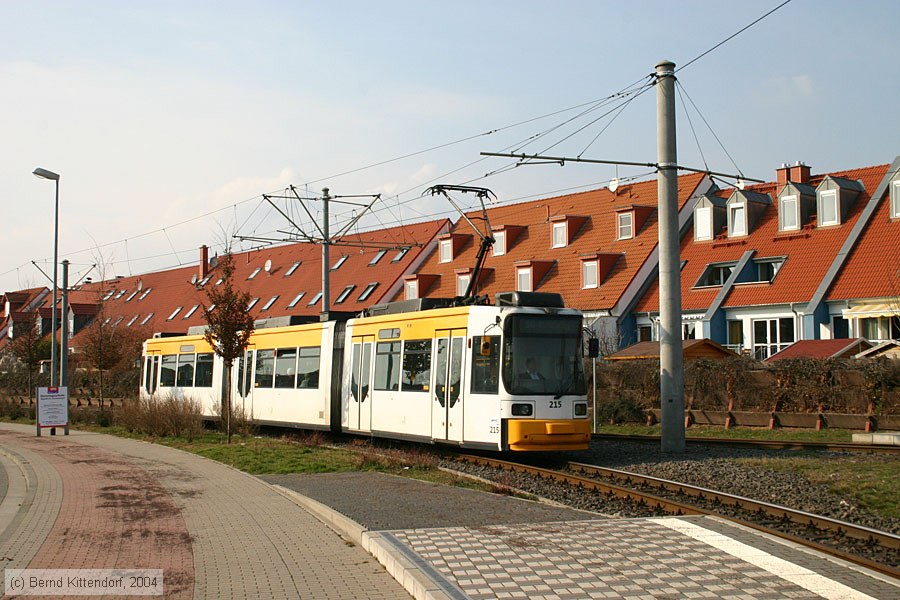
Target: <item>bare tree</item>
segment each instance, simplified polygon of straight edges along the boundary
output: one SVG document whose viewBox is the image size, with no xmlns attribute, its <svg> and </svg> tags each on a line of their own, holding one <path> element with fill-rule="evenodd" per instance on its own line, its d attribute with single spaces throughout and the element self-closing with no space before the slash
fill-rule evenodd
<svg viewBox="0 0 900 600">
<path fill-rule="evenodd" d="M 49 345 L 43 344 L 37 325 L 37 311 L 27 311 L 25 315 L 25 320 L 15 322 L 13 326 L 14 337 L 10 345 L 10 350 L 19 362 L 25 366 L 28 376 L 28 389 L 32 391 L 33 375 L 38 367 L 41 360 L 49 356 Z"/>
<path fill-rule="evenodd" d="M 250 294 L 235 288 L 234 283 L 235 260 L 231 254 L 225 254 L 218 260 L 218 267 L 222 284 L 208 287 L 206 293 L 210 304 L 204 307 L 203 314 L 208 326 L 204 337 L 224 363 L 224 387 L 222 413 L 225 419 L 227 443 L 231 443 L 233 410 L 232 403 L 232 369 L 234 362 L 245 351 L 254 328 L 254 322 L 249 310 Z"/>
</svg>

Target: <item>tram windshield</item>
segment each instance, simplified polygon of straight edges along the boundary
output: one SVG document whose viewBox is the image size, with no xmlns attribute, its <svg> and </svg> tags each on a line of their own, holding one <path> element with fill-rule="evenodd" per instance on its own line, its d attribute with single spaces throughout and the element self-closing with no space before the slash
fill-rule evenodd
<svg viewBox="0 0 900 600">
<path fill-rule="evenodd" d="M 509 393 L 514 394 L 562 396 L 572 394 L 585 395 L 586 389 L 582 358 L 582 321 L 580 316 L 538 315 L 519 314 L 508 317 L 505 322 L 504 341 L 504 353 L 502 375 L 505 387 Z"/>
</svg>

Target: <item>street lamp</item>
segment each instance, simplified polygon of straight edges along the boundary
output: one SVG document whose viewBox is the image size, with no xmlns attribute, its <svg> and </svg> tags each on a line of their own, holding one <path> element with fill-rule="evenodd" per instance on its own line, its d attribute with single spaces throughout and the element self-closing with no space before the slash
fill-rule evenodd
<svg viewBox="0 0 900 600">
<path fill-rule="evenodd" d="M 59 183 L 60 175 L 51 171 L 38 167 L 33 172 L 34 175 L 41 178 L 55 181 L 56 186 L 54 220 L 54 247 L 53 251 L 52 304 L 51 331 L 51 374 L 50 387 L 56 387 L 59 385 L 58 380 L 58 362 L 56 346 L 57 312 L 57 270 L 58 248 L 58 219 Z"/>
</svg>

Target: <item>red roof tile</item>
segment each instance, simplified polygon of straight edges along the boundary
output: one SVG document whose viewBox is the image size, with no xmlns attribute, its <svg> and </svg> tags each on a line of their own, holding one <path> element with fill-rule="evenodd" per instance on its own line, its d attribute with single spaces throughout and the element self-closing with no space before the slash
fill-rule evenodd
<svg viewBox="0 0 900 600">
<path fill-rule="evenodd" d="M 556 292 L 563 295 L 566 306 L 587 310 L 612 309 L 658 242 L 657 226 L 658 218 L 655 210 L 647 217 L 643 226 L 631 239 L 617 240 L 616 210 L 623 205 L 657 205 L 657 180 L 651 180 L 621 186 L 616 193 L 603 189 L 521 203 L 489 208 L 488 213 L 491 226 L 495 231 L 502 226 L 519 226 L 523 228 L 514 238 L 507 240 L 506 254 L 494 256 L 489 251 L 484 267 L 494 270 L 483 279 L 475 293 L 490 295 L 516 289 L 516 264 L 528 261 L 550 261 L 554 263 L 541 280 L 533 282 L 534 291 Z M 476 237 L 475 243 L 467 245 L 450 263 L 441 263 L 438 253 L 431 255 L 418 273 L 439 276 L 439 280 L 427 293 L 421 290 L 419 294 L 434 297 L 452 297 L 456 295 L 456 270 L 474 266 L 479 243 Z M 582 289 L 582 256 L 599 252 L 621 254 L 604 280 L 594 289 Z M 569 232 L 571 243 L 561 248 L 552 248 L 552 219 L 565 215 L 589 216 L 575 233 Z M 678 177 L 679 208 L 694 192 L 705 176 L 699 173 Z M 461 218 L 453 227 L 454 232 L 473 233 L 470 225 Z M 481 216 L 480 209 L 467 214 L 477 224 Z M 403 299 L 402 290 L 394 299 Z"/>
<path fill-rule="evenodd" d="M 773 362 L 784 359 L 803 358 L 825 359 L 832 358 L 850 357 L 873 346 L 863 338 L 848 339 L 808 340 L 800 340 L 768 358 L 766 362 Z"/>
<path fill-rule="evenodd" d="M 829 175 L 862 181 L 865 190 L 855 200 L 847 217 L 840 226 L 815 228 L 802 230 L 791 236 L 778 235 L 778 205 L 776 184 L 772 182 L 746 188 L 751 191 L 771 195 L 773 200 L 748 236 L 727 240 L 695 241 L 693 227 L 689 228 L 681 241 L 681 259 L 686 263 L 681 272 L 682 309 L 686 311 L 707 309 L 721 289 L 721 287 L 694 287 L 710 263 L 738 261 L 746 250 L 755 250 L 754 258 L 788 257 L 771 283 L 748 283 L 735 285 L 724 303 L 724 307 L 782 304 L 809 301 L 812 297 L 877 185 L 885 175 L 888 165 L 834 172 Z M 659 303 L 658 278 L 635 307 L 635 312 L 657 312 Z M 810 185 L 818 185 L 826 174 L 812 176 Z M 718 193 L 724 199 L 732 193 L 726 190 Z"/>
</svg>

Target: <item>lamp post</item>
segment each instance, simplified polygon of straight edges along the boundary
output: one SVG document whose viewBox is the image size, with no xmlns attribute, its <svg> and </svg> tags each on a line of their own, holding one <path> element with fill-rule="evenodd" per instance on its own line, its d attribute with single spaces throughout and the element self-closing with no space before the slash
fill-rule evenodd
<svg viewBox="0 0 900 600">
<path fill-rule="evenodd" d="M 54 221 L 53 273 L 52 282 L 53 289 L 52 294 L 51 340 L 51 376 L 50 387 L 57 387 L 59 384 L 58 378 L 59 374 L 56 344 L 57 314 L 57 271 L 58 249 L 58 215 L 59 193 L 59 183 L 60 175 L 51 171 L 38 167 L 33 172 L 34 175 L 40 178 L 54 181 L 56 190 L 55 198 Z"/>
</svg>

